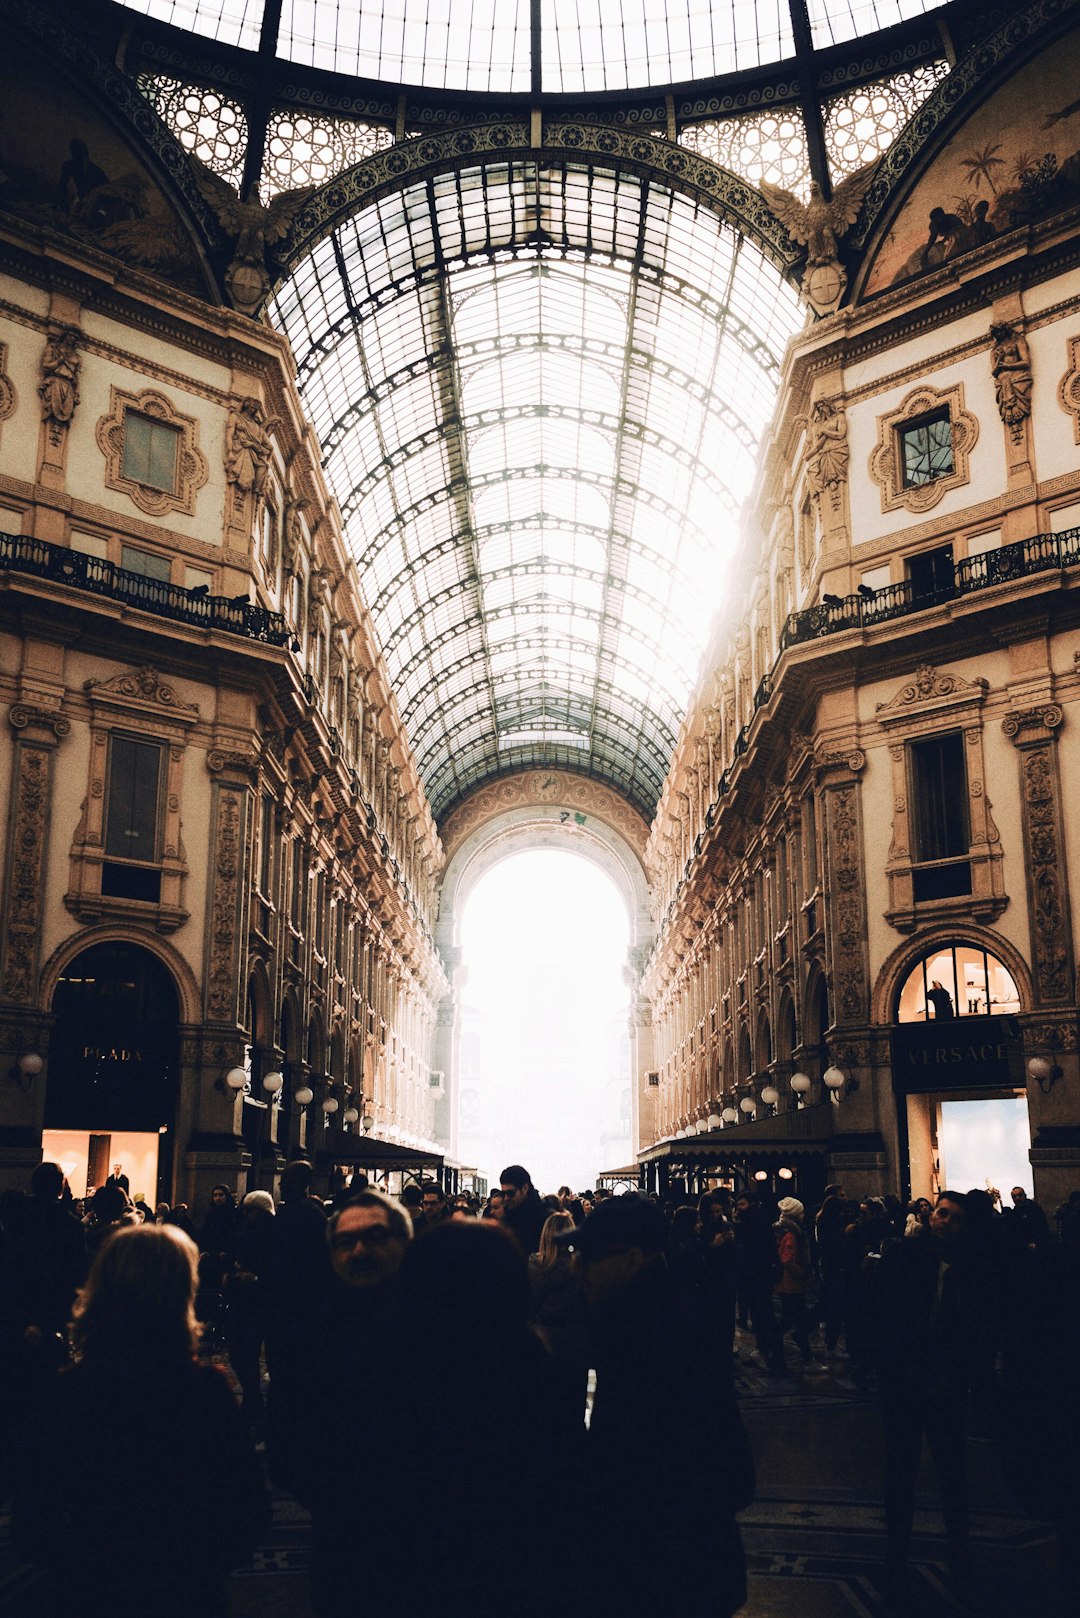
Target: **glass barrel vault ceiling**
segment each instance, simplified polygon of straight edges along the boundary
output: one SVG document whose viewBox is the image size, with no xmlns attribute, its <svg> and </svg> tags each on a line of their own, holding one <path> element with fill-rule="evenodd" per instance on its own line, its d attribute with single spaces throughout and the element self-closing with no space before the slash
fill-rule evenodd
<svg viewBox="0 0 1080 1618">
<path fill-rule="evenodd" d="M 804 318 L 795 295 L 754 246 L 708 211 L 645 180 L 581 165 L 551 170 L 529 163 L 471 168 L 411 186 L 362 210 L 321 242 L 279 293 L 272 313 L 294 345 L 306 409 L 322 441 L 326 466 L 434 814 L 440 817 L 477 783 L 515 765 L 562 765 L 608 780 L 651 818 L 721 591 L 728 544 L 753 477 L 755 449 L 772 410 L 784 344 Z"/>
<path fill-rule="evenodd" d="M 541 88 L 548 93 L 630 89 L 704 79 L 778 62 L 795 54 L 790 6 L 806 4 L 813 46 L 818 49 L 862 36 L 937 8 L 943 0 L 539 0 Z M 282 0 L 276 55 L 296 63 L 397 83 L 455 90 L 529 92 L 531 79 L 531 0 Z M 133 9 L 232 45 L 253 49 L 259 46 L 264 14 L 263 0 L 121 0 Z"/>
</svg>

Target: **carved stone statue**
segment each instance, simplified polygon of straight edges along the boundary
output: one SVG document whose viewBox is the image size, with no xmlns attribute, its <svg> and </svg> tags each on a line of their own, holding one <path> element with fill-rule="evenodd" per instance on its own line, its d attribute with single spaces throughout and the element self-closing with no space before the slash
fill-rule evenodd
<svg viewBox="0 0 1080 1618">
<path fill-rule="evenodd" d="M 1009 322 L 992 325 L 991 371 L 994 377 L 998 409 L 1003 423 L 1010 428 L 1014 442 L 1020 441 L 1024 421 L 1030 416 L 1033 381 L 1029 348 L 1023 335 Z"/>
<path fill-rule="evenodd" d="M 200 191 L 233 244 L 233 255 L 225 274 L 225 286 L 234 308 L 254 318 L 270 290 L 271 281 L 266 262 L 267 248 L 287 237 L 297 214 L 316 188 L 312 186 L 281 192 L 265 207 L 259 202 L 245 201 L 222 179 L 196 160 L 193 167 Z"/>
<path fill-rule="evenodd" d="M 806 457 L 806 472 L 813 493 L 818 496 L 831 492 L 835 499 L 841 486 L 847 481 L 850 456 L 847 440 L 847 422 L 842 410 L 836 409 L 832 401 L 820 398 L 813 405 L 808 422 L 808 445 Z"/>
<path fill-rule="evenodd" d="M 238 506 L 246 494 L 252 493 L 257 503 L 263 500 L 272 453 L 271 434 L 278 424 L 278 417 L 268 417 L 257 399 L 248 396 L 242 400 L 238 408 L 231 409 L 226 430 L 225 459 L 226 478 L 235 490 Z"/>
<path fill-rule="evenodd" d="M 80 334 L 77 328 L 54 326 L 49 329 L 42 364 L 42 379 L 38 390 L 42 403 L 43 420 L 49 424 L 54 434 L 71 423 L 79 398 L 77 383 L 81 362 L 77 349 Z"/>
<path fill-rule="evenodd" d="M 807 300 L 818 315 L 830 314 L 839 306 L 847 281 L 847 274 L 839 259 L 838 241 L 856 221 L 876 166 L 876 160 L 836 185 L 830 200 L 826 200 L 817 182 L 811 181 L 809 202 L 804 203 L 791 192 L 768 182 L 762 182 L 760 189 L 769 207 L 793 241 L 806 245 L 807 255 L 802 287 Z"/>
<path fill-rule="evenodd" d="M 303 543 L 303 532 L 301 515 L 308 503 L 304 498 L 288 500 L 283 521 L 283 569 L 286 579 L 297 575 L 299 554 Z"/>
<path fill-rule="evenodd" d="M 321 616 L 324 610 L 328 608 L 330 595 L 327 575 L 325 569 L 314 569 L 311 574 L 308 587 L 308 627 L 313 633 L 321 626 Z"/>
</svg>

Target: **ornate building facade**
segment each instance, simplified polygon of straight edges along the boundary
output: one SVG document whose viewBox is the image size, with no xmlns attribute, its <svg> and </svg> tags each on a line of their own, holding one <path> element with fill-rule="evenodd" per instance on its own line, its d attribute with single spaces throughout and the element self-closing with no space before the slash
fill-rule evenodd
<svg viewBox="0 0 1080 1618">
<path fill-rule="evenodd" d="M 0 150 L 0 704 L 3 708 L 0 1177 L 20 1185 L 44 1150 L 93 1184 L 108 1155 L 127 1157 L 144 1194 L 203 1200 L 210 1182 L 271 1183 L 290 1153 L 313 1153 L 325 1184 L 351 1163 L 414 1169 L 455 1158 L 459 1073 L 455 919 L 474 876 L 509 846 L 562 839 L 616 876 L 632 916 L 631 1150 L 648 1184 L 678 1179 L 927 1191 L 942 1181 L 942 1110 L 955 1100 L 1025 1102 L 1036 1195 L 1057 1202 L 1080 1174 L 1075 916 L 1080 540 L 1080 167 L 1076 123 L 1077 5 L 956 3 L 851 43 L 831 5 L 791 4 L 790 56 L 671 61 L 608 85 L 553 71 L 538 29 L 529 63 L 456 85 L 451 54 L 416 78 L 314 38 L 309 61 L 273 6 L 252 36 L 199 6 L 190 34 L 108 0 L 81 6 L 2 0 L 9 44 Z M 715 623 L 696 611 L 721 573 L 728 601 Z"/>
<path fill-rule="evenodd" d="M 793 343 L 741 553 L 741 610 L 729 615 L 685 726 L 652 830 L 647 858 L 660 932 L 644 980 L 655 1009 L 661 1124 L 647 1159 L 654 1174 L 729 1171 L 776 1184 L 778 1169 L 812 1196 L 833 1180 L 855 1195 L 883 1189 L 923 1195 L 941 1184 L 940 1111 L 949 1101 L 1025 1097 L 1036 1195 L 1053 1207 L 1078 1178 L 1074 877 L 1080 831 L 1068 784 L 1080 766 L 1077 695 L 1080 472 L 1076 378 L 1079 279 L 1070 156 L 1024 154 L 1023 139 L 1059 124 L 1057 62 L 1076 52 L 1073 34 L 976 75 L 955 86 L 948 124 L 925 148 L 920 176 L 899 180 L 894 152 L 881 161 L 895 194 L 852 270 L 855 297 Z"/>
</svg>

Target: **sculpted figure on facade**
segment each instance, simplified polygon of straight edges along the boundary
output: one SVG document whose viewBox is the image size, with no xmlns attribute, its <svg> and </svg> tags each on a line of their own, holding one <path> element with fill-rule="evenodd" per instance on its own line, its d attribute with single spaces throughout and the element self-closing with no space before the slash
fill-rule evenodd
<svg viewBox="0 0 1080 1618">
<path fill-rule="evenodd" d="M 54 440 L 71 422 L 79 399 L 77 383 L 81 362 L 77 347 L 80 335 L 76 328 L 55 326 L 49 330 L 42 360 L 42 379 L 38 390 L 42 403 L 43 420 L 48 424 Z"/>
<path fill-rule="evenodd" d="M 329 608 L 330 590 L 326 571 L 322 568 L 311 571 L 308 587 L 308 629 L 313 636 L 321 629 L 323 613 Z"/>
<path fill-rule="evenodd" d="M 286 580 L 298 575 L 300 555 L 303 547 L 303 526 L 301 517 L 308 504 L 305 498 L 294 498 L 287 502 L 283 520 L 283 569 Z"/>
<path fill-rule="evenodd" d="M 818 498 L 829 492 L 835 504 L 839 497 L 840 489 L 847 482 L 850 459 L 847 422 L 843 412 L 830 399 L 818 399 L 812 407 L 807 425 L 806 473 L 812 491 Z"/>
<path fill-rule="evenodd" d="M 774 542 L 775 567 L 778 590 L 781 596 L 786 599 L 795 562 L 795 547 L 794 518 L 790 500 L 771 501 L 771 513 Z"/>
<path fill-rule="evenodd" d="M 991 352 L 991 365 L 999 414 L 1003 423 L 1010 428 L 1014 443 L 1022 436 L 1023 424 L 1031 414 L 1031 401 L 1033 382 L 1029 349 L 1025 338 L 1011 323 L 1005 322 L 991 326 L 992 347 Z"/>
<path fill-rule="evenodd" d="M 258 504 L 264 498 L 267 479 L 272 456 L 271 434 L 278 424 L 278 418 L 268 416 L 257 399 L 249 396 L 243 399 L 238 407 L 230 410 L 226 432 L 225 469 L 228 482 L 234 488 L 237 507 L 242 505 L 243 497 L 251 493 Z"/>
</svg>

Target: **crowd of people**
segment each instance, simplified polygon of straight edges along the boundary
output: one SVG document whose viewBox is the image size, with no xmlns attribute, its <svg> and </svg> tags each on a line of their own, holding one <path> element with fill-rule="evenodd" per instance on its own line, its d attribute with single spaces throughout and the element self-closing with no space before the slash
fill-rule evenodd
<svg viewBox="0 0 1080 1618">
<path fill-rule="evenodd" d="M 1020 1186 L 1004 1211 L 985 1193 L 851 1200 L 834 1184 L 811 1212 L 797 1198 L 714 1190 L 695 1200 L 570 1190 L 541 1197 L 523 1165 L 508 1165 L 490 1196 L 447 1195 L 435 1181 L 406 1185 L 392 1198 L 357 1174 L 327 1202 L 313 1195 L 313 1166 L 296 1160 L 281 1175 L 279 1196 L 217 1185 L 200 1221 L 185 1208 L 135 1206 L 120 1169 L 80 1208 L 55 1164 L 39 1164 L 27 1192 L 0 1197 L 0 1417 L 10 1438 L 1 1475 L 20 1551 L 41 1569 L 41 1613 L 61 1612 L 107 1544 L 109 1577 L 78 1604 L 84 1614 L 137 1608 L 167 1618 L 218 1618 L 227 1611 L 226 1574 L 251 1551 L 268 1520 L 267 1476 L 312 1513 L 312 1595 L 318 1618 L 338 1618 L 407 1598 L 451 1616 L 509 1604 L 528 1618 L 571 1618 L 603 1608 L 640 1618 L 670 1608 L 689 1618 L 727 1618 L 745 1603 L 747 1579 L 736 1514 L 753 1499 L 754 1470 L 735 1395 L 735 1360 L 780 1377 L 842 1366 L 856 1384 L 876 1388 L 882 1416 L 887 1572 L 896 1610 L 904 1610 L 915 1485 L 924 1434 L 937 1472 L 957 1602 L 972 1590 L 965 1455 L 968 1414 L 997 1431 L 1005 1473 L 1024 1507 L 1058 1525 L 1064 1614 L 1080 1581 L 1070 1528 L 1080 1497 L 1073 1461 L 1080 1411 L 1073 1370 L 1080 1345 L 1080 1192 L 1048 1218 Z M 128 1434 L 151 1446 L 169 1476 L 167 1502 L 132 1478 Z M 485 1485 L 440 1492 L 432 1510 L 416 1486 L 427 1465 Z M 656 1464 L 680 1434 L 678 1468 Z M 92 1456 L 91 1484 L 72 1456 Z"/>
</svg>

